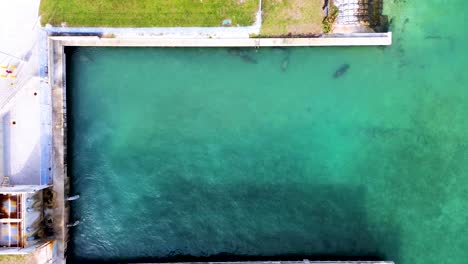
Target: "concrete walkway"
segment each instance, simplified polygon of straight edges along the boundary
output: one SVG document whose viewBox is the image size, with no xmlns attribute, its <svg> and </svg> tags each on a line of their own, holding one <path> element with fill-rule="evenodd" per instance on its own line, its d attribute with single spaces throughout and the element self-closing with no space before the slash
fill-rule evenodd
<svg viewBox="0 0 468 264">
<path fill-rule="evenodd" d="M 365 33 L 347 34 L 328 35 L 327 37 L 319 38 L 232 38 L 228 39 L 224 38 L 123 38 L 100 38 L 96 36 L 65 36 L 49 37 L 49 40 L 61 46 L 110 46 L 133 47 L 258 47 L 268 47 L 281 46 L 285 47 L 304 46 L 380 46 L 391 45 L 392 41 L 392 35 L 390 31 L 389 33 L 377 33 L 369 34 Z"/>
<path fill-rule="evenodd" d="M 3 169 L 1 176 L 10 176 L 10 184 L 48 184 L 50 180 L 49 174 L 42 173 L 50 166 L 50 157 L 42 154 L 47 152 L 43 143 L 47 141 L 44 136 L 43 122 L 45 113 L 41 105 L 48 102 L 42 98 L 48 93 L 40 91 L 41 80 L 39 76 L 40 61 L 39 52 L 39 37 L 44 34 L 38 22 L 39 0 L 17 1 L 0 0 L 0 65 L 7 68 L 0 68 L 0 75 L 5 75 L 4 71 L 9 70 L 14 72 L 6 78 L 0 78 L 0 117 L 2 121 L 2 145 L 3 157 L 1 161 Z"/>
<path fill-rule="evenodd" d="M 40 170 L 41 166 L 41 118 L 39 90 L 39 77 L 30 78 L 24 85 L 10 105 L 6 107 L 8 111 L 1 113 L 3 117 L 3 131 L 4 175 L 10 177 L 10 183 L 14 185 L 20 184 L 33 185 L 47 184 L 47 181 L 42 182 Z"/>
<path fill-rule="evenodd" d="M 118 28 L 96 27 L 53 27 L 49 25 L 44 28 L 48 33 L 57 34 L 94 34 L 98 35 L 105 34 L 113 34 L 117 37 L 136 37 L 167 38 L 248 38 L 250 34 L 258 34 L 260 31 L 260 26 L 256 25 L 243 27 L 187 27 L 183 28 L 179 27 L 149 28 Z"/>
</svg>

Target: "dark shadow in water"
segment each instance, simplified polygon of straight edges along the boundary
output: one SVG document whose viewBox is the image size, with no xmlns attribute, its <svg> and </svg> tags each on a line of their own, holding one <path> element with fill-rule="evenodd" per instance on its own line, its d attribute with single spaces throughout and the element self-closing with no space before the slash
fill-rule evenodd
<svg viewBox="0 0 468 264">
<path fill-rule="evenodd" d="M 233 252 L 221 252 L 217 254 L 206 256 L 192 256 L 175 253 L 165 256 L 150 258 L 137 258 L 89 259 L 84 256 L 77 257 L 73 256 L 69 259 L 72 263 L 107 262 L 183 262 L 238 261 L 257 260 L 255 261 L 280 260 L 361 260 L 395 260 L 399 250 L 399 230 L 394 226 L 390 226 L 375 228 L 370 228 L 365 208 L 365 188 L 341 185 L 328 185 L 301 183 L 263 184 L 239 185 L 226 191 L 224 197 L 220 197 L 220 193 L 212 188 L 206 188 L 204 181 L 188 182 L 180 177 L 173 178 L 173 184 L 182 186 L 180 192 L 184 193 L 189 189 L 205 196 L 205 201 L 213 200 L 212 209 L 220 209 L 218 213 L 224 217 L 231 214 L 228 200 L 237 200 L 241 211 L 258 214 L 258 210 L 265 211 L 264 215 L 258 215 L 259 224 L 257 229 L 249 230 L 249 234 L 255 233 L 253 241 L 247 241 L 249 251 L 270 252 L 277 250 L 279 254 L 271 253 L 263 255 L 244 255 L 237 253 L 239 245 L 233 245 Z M 263 227 L 272 216 L 277 216 L 275 225 L 285 229 L 269 230 Z M 233 222 L 239 223 L 245 216 L 241 216 Z M 247 235 L 246 240 L 253 237 Z M 183 201 L 182 197 L 175 200 Z"/>
<path fill-rule="evenodd" d="M 86 49 L 81 49 L 77 47 L 65 47 L 64 51 L 67 63 L 65 71 L 68 80 L 66 86 L 66 105 L 67 109 L 66 124 L 66 133 L 64 138 L 64 142 L 66 146 L 66 150 L 64 153 L 67 168 L 68 176 L 71 182 L 66 187 L 66 192 L 70 196 L 80 194 L 75 191 L 75 187 L 73 181 L 75 177 L 79 177 L 79 175 L 72 175 L 75 168 L 73 161 L 72 163 L 74 153 L 76 152 L 74 146 L 80 142 L 79 138 L 83 131 L 77 131 L 74 127 L 74 123 L 75 119 L 79 119 L 78 107 L 76 102 L 77 100 L 74 96 L 78 91 L 70 89 L 73 80 L 77 81 L 71 77 L 80 76 L 79 71 L 79 67 L 77 67 L 77 63 L 70 63 L 73 61 L 78 61 L 82 63 L 93 62 L 92 58 L 85 55 L 82 55 Z M 69 217 L 68 222 L 72 223 L 77 220 L 80 220 L 75 211 L 73 204 L 76 202 L 66 202 L 69 207 Z M 68 232 L 70 236 L 73 236 L 75 228 L 70 228 Z M 70 252 L 68 247 L 65 256 L 67 257 Z M 80 121 L 89 121 L 81 119 Z M 73 86 L 78 89 L 77 85 Z"/>
<path fill-rule="evenodd" d="M 232 56 L 238 57 L 243 61 L 250 64 L 257 64 L 258 62 L 256 58 L 254 56 L 254 50 L 251 48 L 230 48 L 226 50 L 228 51 L 228 53 Z"/>
<path fill-rule="evenodd" d="M 68 172 L 73 171 L 73 163 L 69 162 L 70 156 L 75 152 L 73 148 L 74 138 L 76 133 L 72 133 L 74 132 L 73 125 L 73 116 L 71 113 L 75 114 L 76 107 L 72 99 L 73 95 L 73 91 L 68 87 L 71 86 L 71 81 L 66 83 L 66 99 L 67 115 L 65 120 L 66 124 L 66 135 L 64 138 L 64 143 L 66 146 L 66 150 L 64 153 Z M 76 63 L 71 63 L 73 60 L 79 60 L 72 55 L 77 53 L 78 47 L 65 47 L 64 51 L 66 58 L 66 62 L 68 62 L 65 69 L 66 73 L 65 75 L 68 79 L 72 79 L 73 76 L 77 75 Z M 71 183 L 69 186 L 69 192 L 73 194 L 73 186 Z M 72 210 L 72 207 L 69 209 Z"/>
</svg>

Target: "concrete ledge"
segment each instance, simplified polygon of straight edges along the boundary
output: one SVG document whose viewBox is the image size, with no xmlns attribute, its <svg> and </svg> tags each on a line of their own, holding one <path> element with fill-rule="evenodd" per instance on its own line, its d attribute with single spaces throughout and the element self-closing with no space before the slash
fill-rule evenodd
<svg viewBox="0 0 468 264">
<path fill-rule="evenodd" d="M 238 261 L 216 262 L 185 262 L 165 263 L 159 263 L 162 264 L 396 264 L 392 261 L 311 261 L 306 259 L 302 261 L 242 261 L 236 262 Z"/>
<path fill-rule="evenodd" d="M 369 34 L 364 35 L 342 36 L 336 36 L 313 38 L 236 38 L 229 39 L 227 38 L 195 38 L 191 39 L 173 38 L 153 38 L 149 37 L 131 38 L 100 38 L 96 36 L 59 36 L 49 37 L 49 39 L 63 46 L 107 46 L 130 47 L 268 47 L 281 46 L 288 47 L 311 46 L 387 46 L 392 44 L 392 32 L 387 33 L 380 33 L 373 36 Z"/>
<path fill-rule="evenodd" d="M 66 225 L 68 221 L 68 212 L 65 198 L 68 194 L 67 192 L 69 183 L 68 179 L 66 161 L 66 111 L 65 82 L 65 64 L 64 47 L 58 42 L 48 39 L 48 53 L 49 75 L 49 82 L 51 90 L 52 114 L 52 164 L 53 188 L 56 206 L 54 209 L 54 228 L 56 243 L 56 258 L 54 263 L 65 263 L 65 254 L 67 246 L 68 232 Z"/>
</svg>

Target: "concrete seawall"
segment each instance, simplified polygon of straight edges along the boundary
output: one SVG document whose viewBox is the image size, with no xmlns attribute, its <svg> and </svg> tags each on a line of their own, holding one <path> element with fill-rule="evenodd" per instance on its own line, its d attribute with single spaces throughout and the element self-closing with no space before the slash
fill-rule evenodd
<svg viewBox="0 0 468 264">
<path fill-rule="evenodd" d="M 57 242 L 57 258 L 54 263 L 66 263 L 66 253 L 68 237 L 68 231 L 66 225 L 68 221 L 69 209 L 68 205 L 65 199 L 68 194 L 69 186 L 69 179 L 67 174 L 66 157 L 67 152 L 66 149 L 66 108 L 65 60 L 64 47 L 58 42 L 48 39 L 48 45 L 49 83 L 51 91 L 52 111 L 52 164 L 51 171 L 53 178 L 53 188 L 55 199 L 54 218 L 53 216 L 55 238 Z"/>
<path fill-rule="evenodd" d="M 390 261 L 314 261 L 305 260 L 301 261 L 254 261 L 232 262 L 180 262 L 170 263 L 173 264 L 187 264 L 191 263 L 198 264 L 395 264 L 394 262 Z M 163 264 L 170 264 L 168 263 L 160 263 Z"/>
<path fill-rule="evenodd" d="M 52 41 L 58 43 L 63 46 L 105 46 L 138 47 L 270 47 L 279 46 L 288 47 L 311 46 L 387 46 L 392 44 L 392 32 L 387 33 L 362 34 L 342 35 L 332 35 L 328 37 L 308 38 L 153 38 L 149 37 L 131 38 L 102 38 L 95 36 L 57 36 L 48 38 Z"/>
<path fill-rule="evenodd" d="M 392 33 L 383 33 L 381 34 L 367 34 L 357 35 L 353 37 L 338 35 L 322 38 L 244 38 L 234 39 L 222 38 L 167 39 L 146 37 L 134 38 L 100 38 L 96 36 L 59 36 L 49 37 L 47 46 L 48 58 L 48 71 L 49 83 L 51 91 L 52 111 L 52 164 L 53 188 L 56 195 L 56 208 L 54 212 L 54 220 L 57 245 L 57 258 L 55 263 L 65 263 L 66 257 L 67 243 L 69 239 L 66 225 L 69 221 L 69 209 L 68 202 L 64 199 L 68 196 L 69 188 L 69 178 L 67 172 L 67 119 L 66 96 L 66 59 L 64 51 L 66 46 L 136 47 L 267 47 L 281 46 L 286 47 L 313 46 L 381 46 L 392 45 Z M 283 262 L 224 262 L 222 263 L 275 264 L 283 264 L 346 263 L 393 264 L 393 262 L 360 262 L 356 261 L 342 262 L 315 262 L 311 261 Z"/>
</svg>

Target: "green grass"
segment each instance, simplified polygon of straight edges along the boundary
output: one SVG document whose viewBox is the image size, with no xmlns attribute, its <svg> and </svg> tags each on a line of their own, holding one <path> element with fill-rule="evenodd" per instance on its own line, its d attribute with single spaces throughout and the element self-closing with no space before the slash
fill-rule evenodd
<svg viewBox="0 0 468 264">
<path fill-rule="evenodd" d="M 224 19 L 231 19 L 234 25 L 240 25 L 244 26 L 253 24 L 258 6 L 258 0 L 244 0 L 242 4 L 240 0 L 129 0 L 125 1 L 121 0 L 42 0 L 40 8 L 41 22 L 43 25 L 50 24 L 57 26 L 64 22 L 69 26 L 83 26 L 136 27 L 153 27 L 196 26 L 220 26 Z"/>
<path fill-rule="evenodd" d="M 286 36 L 290 35 L 294 36 L 309 35 L 313 35 L 322 33 L 322 22 L 323 18 L 322 5 L 322 0 L 263 0 L 262 4 L 263 23 L 261 32 L 261 36 Z"/>
</svg>

